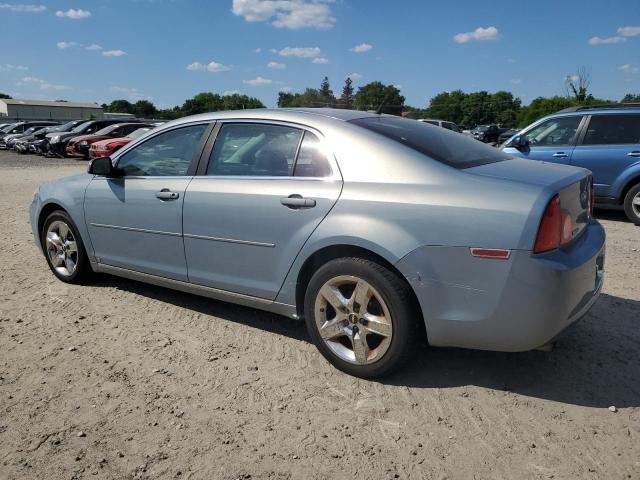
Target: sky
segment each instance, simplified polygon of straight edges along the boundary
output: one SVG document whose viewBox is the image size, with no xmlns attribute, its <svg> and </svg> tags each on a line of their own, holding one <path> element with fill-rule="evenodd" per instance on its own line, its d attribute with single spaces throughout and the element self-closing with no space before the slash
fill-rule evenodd
<svg viewBox="0 0 640 480">
<path fill-rule="evenodd" d="M 456 90 L 510 90 L 526 104 L 538 96 L 565 95 L 565 78 L 584 66 L 591 72 L 591 91 L 596 97 L 619 100 L 627 93 L 640 93 L 640 1 L 540 0 L 533 2 L 496 1 L 362 0 L 162 0 L 45 1 L 34 3 L 5 3 L 0 4 L 0 91 L 16 98 L 106 103 L 119 98 L 135 101 L 148 98 L 161 108 L 173 107 L 203 90 L 222 94 L 238 92 L 259 98 L 268 106 L 275 106 L 279 91 L 301 91 L 308 87 L 318 88 L 324 76 L 328 76 L 335 93 L 339 96 L 346 76 L 351 76 L 356 88 L 374 80 L 396 85 L 406 98 L 406 104 L 424 108 L 437 92 Z"/>
</svg>

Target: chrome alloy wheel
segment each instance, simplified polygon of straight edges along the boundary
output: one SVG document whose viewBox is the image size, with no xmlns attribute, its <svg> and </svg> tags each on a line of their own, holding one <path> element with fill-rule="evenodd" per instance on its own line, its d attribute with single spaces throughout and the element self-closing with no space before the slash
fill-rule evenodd
<svg viewBox="0 0 640 480">
<path fill-rule="evenodd" d="M 640 217 L 640 190 L 634 197 L 631 202 L 632 209 L 636 216 Z"/>
<path fill-rule="evenodd" d="M 333 353 L 343 360 L 358 365 L 370 364 L 382 358 L 390 346 L 393 330 L 393 325 L 389 310 L 381 295 L 366 280 L 353 276 L 339 276 L 329 280 L 322 286 L 317 295 L 314 308 L 316 325 L 320 336 Z"/>
<path fill-rule="evenodd" d="M 70 228 L 64 221 L 56 220 L 50 224 L 47 230 L 45 239 L 46 251 L 49 259 L 58 274 L 68 277 L 73 275 L 77 267 L 78 257 L 78 253 L 76 241 Z"/>
</svg>

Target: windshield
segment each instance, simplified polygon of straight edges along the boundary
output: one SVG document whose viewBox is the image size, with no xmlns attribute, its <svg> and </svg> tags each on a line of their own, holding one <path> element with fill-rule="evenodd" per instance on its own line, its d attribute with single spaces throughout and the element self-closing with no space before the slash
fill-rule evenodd
<svg viewBox="0 0 640 480">
<path fill-rule="evenodd" d="M 102 129 L 95 132 L 95 135 L 101 135 L 99 136 L 105 135 L 109 135 L 109 134 L 120 126 L 119 124 L 114 124 L 116 125 L 110 125 Z"/>
<path fill-rule="evenodd" d="M 82 123 L 72 130 L 72 133 L 76 133 L 81 132 L 90 124 L 92 123 L 91 121 L 87 121 L 87 122 Z"/>
<path fill-rule="evenodd" d="M 458 133 L 413 120 L 389 116 L 380 116 L 357 119 L 350 122 L 396 141 L 437 161 L 459 169 L 507 160 L 511 157 L 501 151 Z"/>
<path fill-rule="evenodd" d="M 0 131 L 3 133 L 8 133 L 17 125 L 13 124 L 11 124 L 5 127 L 1 130 Z"/>
<path fill-rule="evenodd" d="M 480 131 L 485 131 L 489 129 L 489 126 L 487 125 L 479 125 L 481 126 L 477 126 L 475 130 Z"/>
<path fill-rule="evenodd" d="M 127 135 L 127 137 L 132 139 L 137 138 L 141 136 L 152 129 L 148 128 L 140 128 Z"/>
<path fill-rule="evenodd" d="M 77 125 L 77 121 L 72 121 L 62 125 L 53 127 L 50 131 L 52 132 L 57 131 L 67 131 L 71 129 L 76 125 Z"/>
</svg>

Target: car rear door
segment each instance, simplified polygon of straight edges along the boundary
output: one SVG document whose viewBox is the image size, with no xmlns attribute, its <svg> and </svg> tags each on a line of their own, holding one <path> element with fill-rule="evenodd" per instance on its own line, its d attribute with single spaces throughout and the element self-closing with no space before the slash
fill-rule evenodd
<svg viewBox="0 0 640 480">
<path fill-rule="evenodd" d="M 184 240 L 189 280 L 194 283 L 236 293 L 268 299 L 275 298 L 293 261 L 308 238 L 334 205 L 341 191 L 342 183 L 335 161 L 325 149 L 320 133 L 299 126 L 275 122 L 229 122 L 218 125 L 215 140 L 210 140 L 208 161 L 201 164 L 201 175 L 194 177 L 186 192 L 184 207 Z"/>
<path fill-rule="evenodd" d="M 529 141 L 528 147 L 518 149 L 510 146 L 504 148 L 505 152 L 518 157 L 529 159 L 565 164 L 570 164 L 577 136 L 584 117 L 583 115 L 573 115 L 571 116 L 561 116 L 548 119 L 522 132 L 521 135 L 525 135 Z"/>
<path fill-rule="evenodd" d="M 621 113 L 617 114 L 599 114 L 589 116 L 586 126 L 572 156 L 571 164 L 592 170 L 595 196 L 613 198 L 618 196 L 616 181 L 625 170 L 632 165 L 640 163 L 640 114 L 634 113 Z"/>
<path fill-rule="evenodd" d="M 195 123 L 164 130 L 118 155 L 114 161 L 123 172 L 122 176 L 111 178 L 95 176 L 88 186 L 85 195 L 85 218 L 98 263 L 183 281 L 187 281 L 187 272 L 182 234 L 182 212 L 186 189 L 193 175 L 205 140 L 210 128 L 209 123 Z"/>
</svg>

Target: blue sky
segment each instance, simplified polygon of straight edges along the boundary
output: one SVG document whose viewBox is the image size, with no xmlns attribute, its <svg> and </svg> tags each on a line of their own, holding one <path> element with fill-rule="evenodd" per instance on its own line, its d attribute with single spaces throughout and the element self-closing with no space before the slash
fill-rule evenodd
<svg viewBox="0 0 640 480">
<path fill-rule="evenodd" d="M 527 102 L 539 95 L 565 94 L 564 79 L 583 65 L 591 69 L 593 95 L 618 100 L 626 93 L 640 93 L 640 5 L 637 0 L 603 1 L 577 0 L 522 2 L 347 0 L 155 0 L 53 1 L 30 3 L 4 3 L 0 0 L 0 39 L 3 45 L 0 56 L 0 91 L 21 98 L 108 102 L 117 98 L 152 100 L 158 106 L 171 107 L 201 91 L 239 92 L 258 97 L 268 106 L 274 106 L 280 89 L 299 91 L 309 86 L 317 87 L 326 74 L 335 92 L 340 93 L 345 76 L 351 75 L 356 86 L 375 80 L 398 85 L 410 106 L 425 107 L 432 96 L 444 90 L 509 90 Z"/>
</svg>

